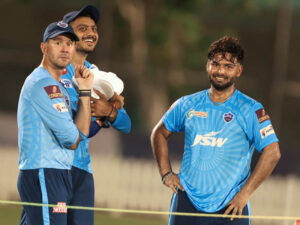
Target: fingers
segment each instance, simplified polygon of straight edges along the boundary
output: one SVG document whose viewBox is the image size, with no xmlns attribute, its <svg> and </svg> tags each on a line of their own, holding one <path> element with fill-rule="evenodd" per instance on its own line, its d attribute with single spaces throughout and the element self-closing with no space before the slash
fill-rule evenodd
<svg viewBox="0 0 300 225">
<path fill-rule="evenodd" d="M 180 181 L 176 186 L 182 191 L 184 191 L 184 189 L 181 184 Z"/>
<path fill-rule="evenodd" d="M 171 188 L 173 192 L 177 194 L 178 193 L 178 189 L 182 191 L 184 191 L 184 189 L 181 184 L 180 180 L 177 174 L 173 174 L 168 177 L 167 178 L 165 182 L 165 185 Z"/>
<path fill-rule="evenodd" d="M 234 220 L 234 216 L 235 216 L 238 210 L 238 207 L 234 207 L 232 214 L 232 217 L 230 219 L 232 222 Z"/>
<path fill-rule="evenodd" d="M 177 194 L 178 192 L 175 185 L 171 185 L 170 188 L 171 188 L 173 192 Z"/>
<path fill-rule="evenodd" d="M 224 213 L 224 215 L 227 215 L 231 212 L 234 207 L 233 205 L 229 205 L 229 206 Z M 229 204 L 230 204 L 230 203 L 229 202 Z"/>
<path fill-rule="evenodd" d="M 84 78 L 88 78 L 90 74 L 89 68 L 88 70 L 85 66 L 82 71 L 82 77 Z"/>
<path fill-rule="evenodd" d="M 75 68 L 75 77 L 78 78 L 87 78 L 90 76 L 90 72 L 91 73 L 89 69 L 82 65 L 76 65 Z"/>
<path fill-rule="evenodd" d="M 94 91 L 101 99 L 106 100 L 106 98 L 104 94 L 103 94 L 98 90 L 94 88 L 93 89 Z"/>
<path fill-rule="evenodd" d="M 241 207 L 237 207 L 239 206 L 233 205 L 231 202 L 227 205 L 229 205 L 225 212 L 224 211 L 224 215 L 226 215 L 230 214 L 231 210 L 232 212 L 232 217 L 230 217 L 230 220 L 233 221 L 237 213 L 238 213 L 239 216 L 243 215 L 242 214 L 243 208 Z"/>
</svg>

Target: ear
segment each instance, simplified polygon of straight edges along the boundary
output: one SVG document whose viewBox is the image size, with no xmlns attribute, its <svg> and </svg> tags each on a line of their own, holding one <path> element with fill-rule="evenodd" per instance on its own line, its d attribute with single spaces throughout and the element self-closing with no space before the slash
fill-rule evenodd
<svg viewBox="0 0 300 225">
<path fill-rule="evenodd" d="M 210 70 L 209 69 L 210 58 L 209 60 L 208 58 L 206 65 L 206 71 Z"/>
<path fill-rule="evenodd" d="M 243 69 L 243 65 L 241 63 L 238 68 L 238 73 L 237 77 L 240 77 L 242 73 Z"/>
<path fill-rule="evenodd" d="M 40 45 L 41 50 L 44 55 L 46 55 L 47 51 L 47 43 L 44 42 L 43 41 Z"/>
</svg>

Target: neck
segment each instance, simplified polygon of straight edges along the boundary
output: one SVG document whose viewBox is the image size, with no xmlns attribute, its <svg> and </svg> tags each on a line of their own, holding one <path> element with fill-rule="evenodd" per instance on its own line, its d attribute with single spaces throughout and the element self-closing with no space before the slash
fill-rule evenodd
<svg viewBox="0 0 300 225">
<path fill-rule="evenodd" d="M 73 57 L 72 62 L 73 66 L 75 67 L 77 65 L 83 66 L 85 63 L 85 61 L 88 55 L 87 53 L 79 52 L 81 51 L 76 51 L 76 52 Z"/>
<path fill-rule="evenodd" d="M 43 57 L 42 61 L 40 66 L 47 70 L 53 78 L 59 82 L 60 81 L 63 69 L 60 69 L 50 64 L 48 60 L 46 59 L 48 58 Z"/>
<path fill-rule="evenodd" d="M 224 102 L 232 96 L 235 90 L 235 86 L 233 85 L 231 85 L 231 86 L 224 90 L 220 91 L 216 90 L 213 86 L 210 87 L 209 92 L 210 98 L 212 102 L 216 103 L 220 103 Z"/>
</svg>

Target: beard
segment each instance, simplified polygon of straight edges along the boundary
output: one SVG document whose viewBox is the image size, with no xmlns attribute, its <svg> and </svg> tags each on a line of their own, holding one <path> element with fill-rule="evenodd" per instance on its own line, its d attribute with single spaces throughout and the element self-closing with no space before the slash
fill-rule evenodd
<svg viewBox="0 0 300 225">
<path fill-rule="evenodd" d="M 236 77 L 233 77 L 230 79 L 226 76 L 222 74 L 223 75 L 219 74 L 216 73 L 208 76 L 209 77 L 209 81 L 212 86 L 218 91 L 222 91 L 225 90 L 230 87 L 234 84 L 235 84 L 236 80 Z M 223 76 L 225 81 L 227 80 L 227 82 L 222 84 L 215 82 L 212 78 L 212 77 L 216 77 L 218 76 Z"/>
<path fill-rule="evenodd" d="M 65 62 L 61 62 L 57 60 L 53 60 L 52 58 L 48 58 L 49 62 L 57 69 L 61 70 L 65 68 L 67 68 L 65 67 L 71 63 L 71 59 Z"/>
<path fill-rule="evenodd" d="M 86 36 L 88 37 L 83 37 L 80 41 L 77 46 L 77 49 L 76 50 L 83 53 L 88 54 L 93 53 L 98 41 L 97 42 L 97 38 L 94 36 Z M 95 41 L 95 45 L 92 47 L 85 46 L 84 41 L 87 39 L 93 39 L 91 40 Z"/>
<path fill-rule="evenodd" d="M 78 46 L 76 50 L 76 51 L 81 52 L 85 54 L 89 54 L 94 52 L 94 48 L 92 49 L 88 49 L 81 46 Z"/>
</svg>

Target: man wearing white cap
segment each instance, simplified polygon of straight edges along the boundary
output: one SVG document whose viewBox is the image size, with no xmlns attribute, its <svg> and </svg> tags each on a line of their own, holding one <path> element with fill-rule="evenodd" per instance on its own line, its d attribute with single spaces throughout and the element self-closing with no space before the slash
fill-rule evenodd
<svg viewBox="0 0 300 225">
<path fill-rule="evenodd" d="M 97 94 L 100 98 L 92 98 L 91 111 L 93 116 L 89 137 L 94 135 L 103 127 L 107 127 L 112 126 L 116 129 L 124 133 L 129 133 L 131 126 L 131 122 L 129 117 L 123 107 L 124 101 L 122 96 L 119 96 L 123 89 L 123 83 L 115 74 L 99 71 L 97 67 L 86 60 L 88 54 L 93 52 L 98 40 L 98 36 L 97 23 L 99 19 L 99 13 L 97 8 L 91 5 L 87 5 L 80 10 L 67 13 L 62 20 L 72 26 L 79 39 L 74 57 L 71 64 L 67 67 L 62 76 L 61 82 L 70 94 L 73 110 L 77 111 L 78 94 L 75 87 L 76 82 L 72 82 L 74 75 L 74 67 L 78 65 L 85 66 L 91 70 L 95 76 L 93 86 L 96 90 L 92 90 L 92 96 L 97 97 L 93 94 Z M 88 146 L 89 138 L 79 145 L 75 153 L 72 172 L 73 195 L 71 205 L 93 207 L 94 205 L 94 182 L 92 172 L 90 155 L 88 151 Z M 94 225 L 94 212 L 89 210 L 71 210 L 68 211 L 68 224 L 77 225 L 85 224 L 86 225 Z M 107 100 L 112 97 L 109 101 Z"/>
</svg>

